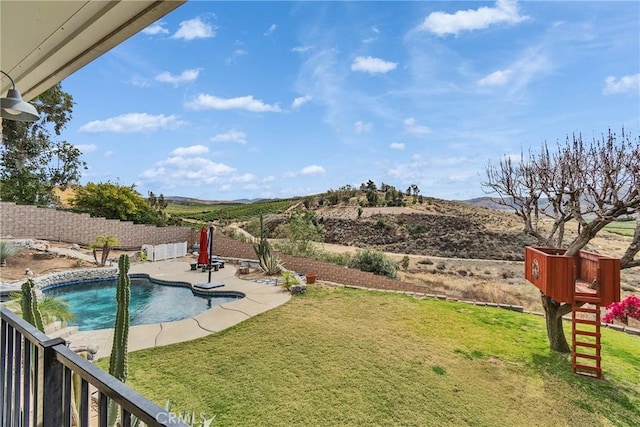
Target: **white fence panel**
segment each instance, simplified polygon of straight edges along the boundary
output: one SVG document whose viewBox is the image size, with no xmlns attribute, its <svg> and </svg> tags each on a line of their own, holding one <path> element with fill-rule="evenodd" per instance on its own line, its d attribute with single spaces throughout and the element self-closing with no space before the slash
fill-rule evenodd
<svg viewBox="0 0 640 427">
<path fill-rule="evenodd" d="M 148 261 L 159 261 L 167 259 L 172 259 L 185 256 L 187 255 L 187 242 L 181 242 L 177 243 L 166 244 L 156 245 L 142 245 L 142 249 L 146 254 Z"/>
</svg>

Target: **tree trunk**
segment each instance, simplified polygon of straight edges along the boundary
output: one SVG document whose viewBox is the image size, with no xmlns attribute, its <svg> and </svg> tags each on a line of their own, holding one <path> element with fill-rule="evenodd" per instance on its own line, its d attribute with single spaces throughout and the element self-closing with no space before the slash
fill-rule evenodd
<svg viewBox="0 0 640 427">
<path fill-rule="evenodd" d="M 571 349 L 565 337 L 563 326 L 562 316 L 570 312 L 571 308 L 571 304 L 562 304 L 541 293 L 542 304 L 545 311 L 546 327 L 551 349 L 563 353 L 570 353 Z"/>
<path fill-rule="evenodd" d="M 110 252 L 111 247 L 105 244 L 102 249 L 102 252 L 100 266 L 103 267 L 105 266 Z"/>
</svg>

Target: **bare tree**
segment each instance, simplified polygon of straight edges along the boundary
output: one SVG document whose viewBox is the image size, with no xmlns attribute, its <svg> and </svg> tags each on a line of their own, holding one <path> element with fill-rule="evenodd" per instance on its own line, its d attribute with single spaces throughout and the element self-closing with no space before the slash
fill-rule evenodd
<svg viewBox="0 0 640 427">
<path fill-rule="evenodd" d="M 507 157 L 495 164 L 489 163 L 486 169 L 487 180 L 481 184 L 488 193 L 497 193 L 500 198 L 498 203 L 513 208 L 524 224 L 524 232 L 534 237 L 541 246 L 564 247 L 565 227 L 571 220 L 578 223 L 578 235 L 566 245 L 566 256 L 574 256 L 609 223 L 620 220 L 636 220 L 636 226 L 633 238 L 621 260 L 621 269 L 640 265 L 640 259 L 634 259 L 640 249 L 640 221 L 637 216 L 640 211 L 640 138 L 631 138 L 623 129 L 620 136 L 612 132 L 588 142 L 583 141 L 582 135 L 567 137 L 564 143 L 559 142 L 555 151 L 549 149 L 548 144 L 544 143 L 538 155 L 530 151 L 526 156 L 522 153 L 518 163 Z M 547 331 L 551 348 L 558 351 L 567 353 L 571 351 L 564 334 L 562 316 L 572 311 L 571 304 L 562 304 L 541 293 L 542 303 L 545 311 Z"/>
</svg>

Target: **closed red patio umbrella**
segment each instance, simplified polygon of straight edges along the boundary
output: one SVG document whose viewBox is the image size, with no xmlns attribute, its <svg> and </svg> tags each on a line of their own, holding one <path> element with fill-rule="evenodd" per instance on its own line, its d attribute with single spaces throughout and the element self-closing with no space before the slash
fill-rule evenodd
<svg viewBox="0 0 640 427">
<path fill-rule="evenodd" d="M 208 265 L 209 261 L 208 246 L 209 246 L 208 237 L 208 232 L 206 227 L 202 227 L 200 233 L 199 245 L 200 245 L 199 251 L 198 262 L 199 265 Z"/>
</svg>

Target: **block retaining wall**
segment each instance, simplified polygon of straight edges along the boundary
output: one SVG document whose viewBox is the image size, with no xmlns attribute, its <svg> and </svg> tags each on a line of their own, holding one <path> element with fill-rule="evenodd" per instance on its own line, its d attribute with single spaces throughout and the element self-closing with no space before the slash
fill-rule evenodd
<svg viewBox="0 0 640 427">
<path fill-rule="evenodd" d="M 405 282 L 363 271 L 312 259 L 297 257 L 277 252 L 278 256 L 283 260 L 285 268 L 302 274 L 309 273 L 314 273 L 318 275 L 318 280 L 338 283 L 343 285 L 385 290 L 390 290 L 414 293 L 423 293 L 428 292 L 427 288 L 419 285 Z M 214 238 L 214 253 L 222 257 L 246 259 L 257 259 L 251 244 L 232 239 L 217 232 Z"/>
<path fill-rule="evenodd" d="M 112 220 L 99 217 L 91 217 L 87 214 L 81 214 L 30 205 L 19 205 L 9 202 L 0 202 L 0 238 L 31 238 L 84 245 L 89 245 L 93 243 L 98 235 L 116 236 L 122 247 L 138 248 L 145 244 L 157 245 L 167 243 L 188 242 L 189 246 L 196 242 L 198 237 L 198 232 L 188 227 L 180 227 L 176 226 L 160 227 L 151 225 L 135 224 L 129 221 Z"/>
</svg>

